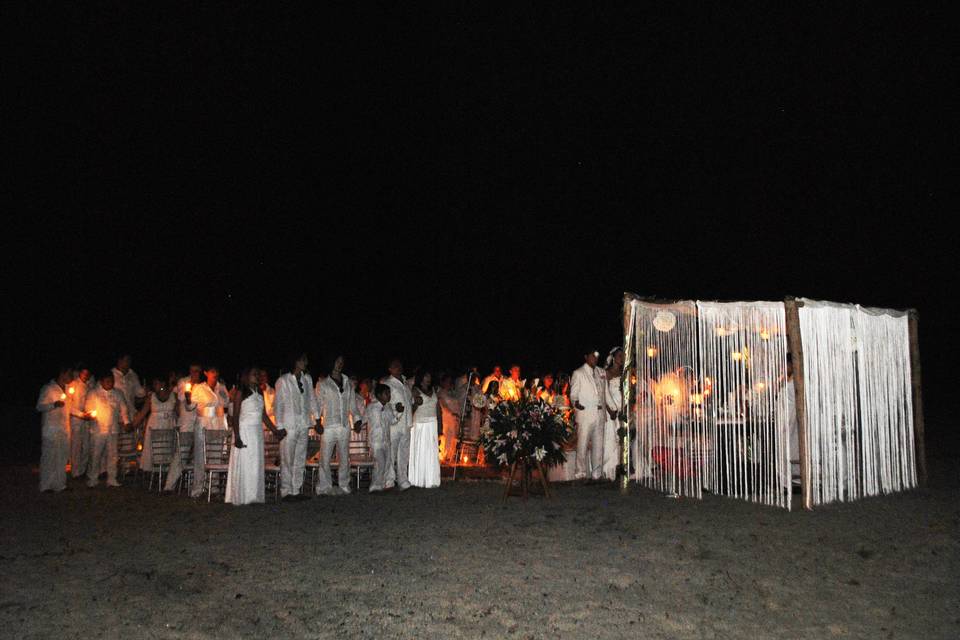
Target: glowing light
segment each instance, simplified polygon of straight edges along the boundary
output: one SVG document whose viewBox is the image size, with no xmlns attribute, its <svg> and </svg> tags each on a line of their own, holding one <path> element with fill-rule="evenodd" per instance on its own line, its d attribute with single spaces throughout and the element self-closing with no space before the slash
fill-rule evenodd
<svg viewBox="0 0 960 640">
<path fill-rule="evenodd" d="M 143 447 L 142 443 L 138 443 L 137 446 L 137 451 L 142 451 Z"/>
<path fill-rule="evenodd" d="M 695 405 L 701 405 L 703 402 L 703 394 L 693 393 L 695 394 L 690 394 L 690 402 Z"/>
<path fill-rule="evenodd" d="M 763 340 L 769 340 L 770 338 L 770 332 L 765 329 L 761 329 L 759 332 L 759 337 Z"/>
<path fill-rule="evenodd" d="M 184 389 L 186 393 L 190 393 L 192 389 L 192 383 L 188 382 L 185 385 Z"/>
<path fill-rule="evenodd" d="M 648 358 L 652 358 L 656 357 L 657 353 L 657 351 L 656 347 L 652 346 L 648 347 L 646 351 L 647 355 Z"/>
<path fill-rule="evenodd" d="M 462 462 L 465 463 L 469 462 L 469 457 L 465 455 L 462 458 Z"/>
<path fill-rule="evenodd" d="M 97 417 L 97 410 L 93 410 L 90 412 L 90 416 L 94 418 Z"/>
<path fill-rule="evenodd" d="M 75 388 L 72 386 L 68 388 L 68 392 L 71 396 L 72 395 L 75 393 Z"/>
<path fill-rule="evenodd" d="M 638 380 L 637 376 L 634 374 L 635 375 L 631 375 L 631 385 L 636 385 Z"/>
<path fill-rule="evenodd" d="M 60 396 L 60 401 L 62 401 L 66 400 L 67 397 L 65 393 L 61 393 Z"/>
<path fill-rule="evenodd" d="M 763 382 L 757 382 L 755 386 L 755 390 L 759 393 L 764 391 L 767 385 Z"/>
<path fill-rule="evenodd" d="M 743 360 L 743 353 L 738 351 L 734 351 L 736 352 L 732 352 L 731 356 L 733 360 L 739 362 Z"/>
</svg>

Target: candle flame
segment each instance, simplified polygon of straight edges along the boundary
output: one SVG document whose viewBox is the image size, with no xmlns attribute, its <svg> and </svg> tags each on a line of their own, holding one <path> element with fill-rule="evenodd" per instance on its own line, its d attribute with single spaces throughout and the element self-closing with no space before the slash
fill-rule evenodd
<svg viewBox="0 0 960 640">
<path fill-rule="evenodd" d="M 95 418 L 97 415 L 97 410 L 93 410 L 90 412 L 90 416 Z"/>
<path fill-rule="evenodd" d="M 192 383 L 189 383 L 189 382 L 185 384 L 185 392 L 189 393 L 192 389 Z"/>
<path fill-rule="evenodd" d="M 59 398 L 61 401 L 66 400 L 66 396 L 67 397 L 65 393 L 61 393 Z"/>
<path fill-rule="evenodd" d="M 69 394 L 73 395 L 75 393 L 75 389 L 72 385 L 68 390 Z"/>
</svg>

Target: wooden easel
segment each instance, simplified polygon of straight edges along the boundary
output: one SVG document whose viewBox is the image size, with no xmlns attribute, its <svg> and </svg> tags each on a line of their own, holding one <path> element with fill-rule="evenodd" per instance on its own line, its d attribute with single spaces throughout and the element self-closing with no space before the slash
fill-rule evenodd
<svg viewBox="0 0 960 640">
<path fill-rule="evenodd" d="M 506 481 L 503 497 L 504 502 L 512 495 L 520 495 L 525 500 L 530 493 L 529 488 L 531 472 L 535 469 L 539 472 L 540 485 L 542 488 L 544 497 L 548 499 L 552 498 L 546 473 L 540 461 L 535 459 L 532 466 L 528 458 L 518 458 L 511 466 L 509 475 Z M 513 492 L 513 481 L 518 469 L 520 473 L 520 478 L 521 492 L 518 494 Z"/>
</svg>

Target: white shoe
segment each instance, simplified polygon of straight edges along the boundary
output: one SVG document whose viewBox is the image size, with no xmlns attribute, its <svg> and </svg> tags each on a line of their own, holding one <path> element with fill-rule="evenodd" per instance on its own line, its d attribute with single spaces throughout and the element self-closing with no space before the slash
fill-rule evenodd
<svg viewBox="0 0 960 640">
<path fill-rule="evenodd" d="M 395 485 L 393 481 L 387 481 L 384 486 L 384 490 L 388 490 L 392 489 Z"/>
<path fill-rule="evenodd" d="M 339 487 L 340 492 L 346 495 L 352 494 L 351 493 L 351 491 L 349 487 Z"/>
<path fill-rule="evenodd" d="M 409 483 L 404 484 L 399 486 L 399 492 L 403 492 L 411 488 L 412 485 Z"/>
<path fill-rule="evenodd" d="M 382 492 L 384 488 L 376 486 L 371 486 L 369 489 L 369 493 L 373 493 Z"/>
</svg>

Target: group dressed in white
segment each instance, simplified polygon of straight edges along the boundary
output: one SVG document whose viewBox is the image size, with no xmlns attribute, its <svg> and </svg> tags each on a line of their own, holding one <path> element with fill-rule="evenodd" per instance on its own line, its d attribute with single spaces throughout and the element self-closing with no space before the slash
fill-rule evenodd
<svg viewBox="0 0 960 640">
<path fill-rule="evenodd" d="M 392 359 L 383 378 L 356 380 L 344 373 L 345 360 L 341 355 L 324 364 L 316 383 L 309 372 L 307 355 L 296 355 L 272 387 L 265 369 L 251 367 L 244 371 L 230 389 L 221 381 L 218 366 L 192 364 L 186 377 L 173 373 L 146 386 L 132 369 L 129 355 L 121 356 L 112 369 L 96 379 L 85 366 L 61 367 L 56 378 L 42 387 L 36 407 L 42 416 L 40 490 L 56 492 L 67 489 L 67 477 L 86 478 L 87 487 L 95 487 L 105 475 L 106 486 L 118 486 L 118 442 L 122 434 L 135 434 L 141 449 L 135 457 L 140 470 L 153 471 L 152 432 L 192 433 L 192 456 L 174 455 L 167 464 L 164 492 L 188 489 L 193 498 L 211 489 L 202 473 L 186 473 L 191 469 L 203 470 L 206 460 L 205 433 L 225 430 L 232 434 L 224 493 L 224 501 L 238 505 L 265 501 L 265 437 L 279 444 L 279 494 L 285 502 L 306 499 L 312 494 L 331 496 L 351 493 L 350 466 L 351 443 L 360 444 L 370 468 L 369 492 L 439 487 L 442 464 L 483 463 L 483 452 L 474 450 L 474 460 L 462 457 L 458 442 L 476 442 L 491 410 L 499 403 L 517 400 L 528 393 L 574 417 L 577 435 L 567 444 L 567 464 L 550 472 L 555 480 L 612 480 L 617 476 L 621 450 L 623 349 L 611 349 L 602 367 L 598 351 L 586 352 L 583 364 L 569 376 L 548 374 L 525 380 L 516 364 L 505 375 L 498 365 L 483 380 L 474 369 L 460 376 L 440 375 L 436 385 L 431 373 L 422 370 L 407 379 L 401 361 Z M 651 474 L 649 452 L 636 436 L 632 439 L 630 475 L 639 479 Z M 316 443 L 314 479 L 308 483 L 306 470 L 310 440 Z"/>
</svg>

